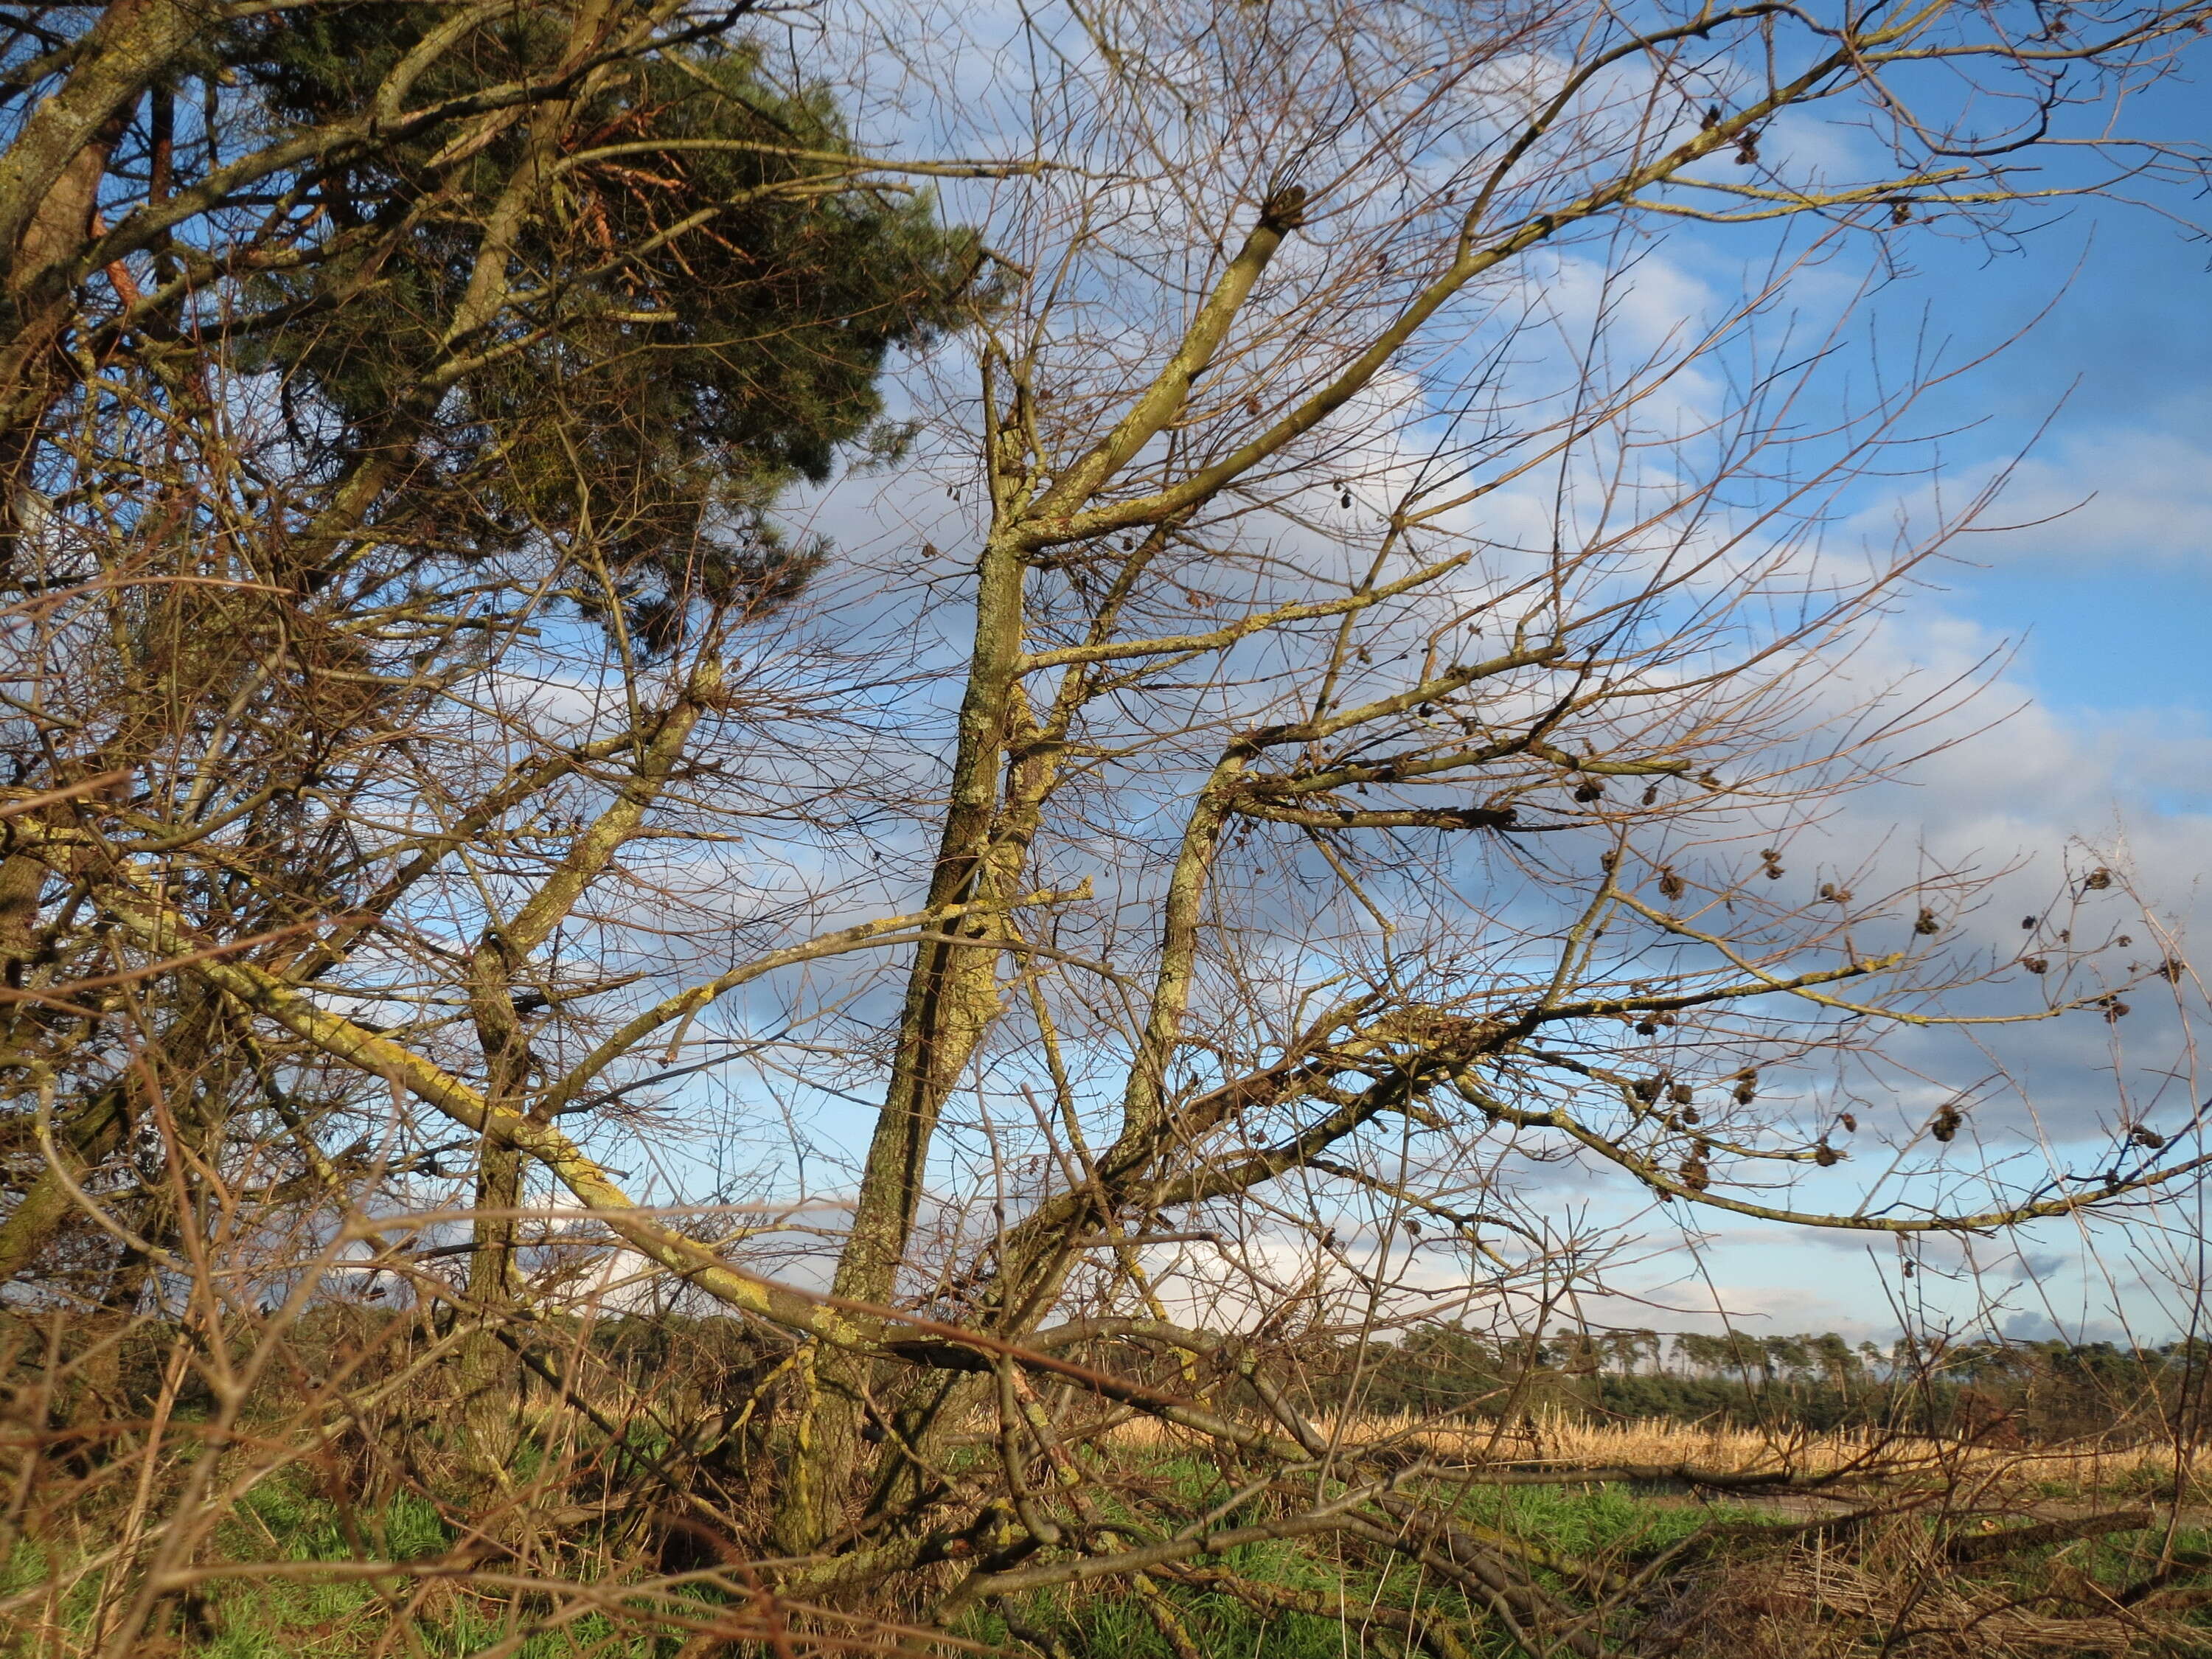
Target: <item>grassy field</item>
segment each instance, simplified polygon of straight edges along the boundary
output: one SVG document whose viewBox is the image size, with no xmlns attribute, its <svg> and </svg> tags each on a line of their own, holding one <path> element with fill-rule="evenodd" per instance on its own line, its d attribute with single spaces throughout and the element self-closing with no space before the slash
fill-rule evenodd
<svg viewBox="0 0 2212 1659">
<path fill-rule="evenodd" d="M 222 1553 L 273 1571 L 220 1584 L 191 1607 L 175 1647 L 208 1659 L 332 1659 L 389 1652 L 450 1657 L 501 1650 L 520 1659 L 665 1659 L 682 1645 L 666 1638 L 628 1636 L 607 1613 L 582 1612 L 557 1628 L 532 1632 L 546 1600 L 520 1587 L 459 1582 L 411 1588 L 316 1577 L 314 1564 L 348 1565 L 370 1554 L 393 1560 L 441 1554 L 456 1540 L 429 1504 L 403 1496 L 386 1506 L 373 1539 L 343 1523 L 337 1510 L 287 1485 L 269 1485 L 249 1496 L 220 1539 Z M 1175 1638 L 1162 1628 L 1164 1608 L 1201 1654 L 1265 1655 L 1267 1659 L 1344 1659 L 1346 1624 L 1388 1628 L 1391 1613 L 1417 1607 L 1460 1620 L 1470 1617 L 1464 1599 L 1425 1584 L 1401 1565 L 1379 1571 L 1358 1556 L 1279 1543 L 1244 1547 L 1188 1575 L 1158 1574 L 1156 1600 L 1119 1586 L 1037 1596 L 1009 1613 L 1030 1631 L 1048 1632 L 1074 1654 L 1178 1659 Z M 1564 1553 L 1591 1556 L 1665 1548 L 1719 1518 L 1759 1525 L 1756 1511 L 1725 1505 L 1703 1511 L 1652 1503 L 1614 1487 L 1576 1487 L 1469 1492 L 1464 1514 Z M 75 1656 L 95 1647 L 101 1580 L 89 1573 L 61 1595 L 15 1610 L 13 1652 Z M 1218 1475 L 1205 1465 L 1170 1456 L 1152 1459 L 1152 1470 L 1197 1504 L 1217 1493 Z M 7 1588 L 18 1596 L 70 1577 L 46 1550 L 21 1551 Z M 1285 1605 L 1264 1609 L 1207 1587 L 1212 1572 L 1279 1588 Z M 1014 1642 L 1004 1617 L 985 1613 L 959 1632 L 991 1647 Z M 1288 1605 L 1295 1599 L 1344 1613 L 1344 1619 Z M 1495 1641 L 1472 1651 L 1504 1656 L 1515 1650 Z M 702 1613 L 718 1599 L 702 1593 Z"/>
<path fill-rule="evenodd" d="M 2169 1444 L 2092 1443 L 2052 1447 L 1976 1444 L 1902 1434 L 1850 1431 L 1816 1434 L 1784 1429 L 1762 1431 L 1729 1425 L 1693 1426 L 1665 1420 L 1608 1423 L 1563 1416 L 1540 1416 L 1518 1425 L 1439 1425 L 1433 1420 L 1370 1417 L 1322 1424 L 1322 1431 L 1350 1447 L 1400 1446 L 1455 1462 L 1553 1465 L 1601 1470 L 1632 1467 L 1683 1468 L 1734 1474 L 1826 1474 L 1863 1469 L 1894 1480 L 1970 1480 L 1985 1488 L 2057 1499 L 2106 1497 L 2170 1500 L 2176 1489 L 2177 1460 Z M 1143 1417 L 1122 1425 L 1115 1435 L 1131 1446 L 1157 1443 L 1169 1437 L 1156 1419 Z M 2194 1462 L 2180 1473 L 2185 1500 L 2191 1507 L 2212 1502 L 2203 1468 Z"/>
<path fill-rule="evenodd" d="M 2010 1451 L 1852 1437 L 1800 1437 L 1546 1419 L 1512 1435 L 1366 1418 L 1330 1426 L 1349 1445 L 1413 1448 L 1433 1458 L 1593 1469 L 1689 1464 L 1710 1472 L 1824 1474 L 1883 1464 L 1904 1512 L 1842 1528 L 1814 1528 L 1756 1500 L 1624 1480 L 1498 1488 L 1469 1469 L 1431 1483 L 1462 1524 L 1527 1548 L 1530 1559 L 1593 1564 L 1617 1581 L 1671 1560 L 1633 1608 L 1638 1644 L 1607 1650 L 1716 1659 L 1855 1659 L 1855 1656 L 2172 1655 L 2212 1653 L 2212 1630 L 2187 1603 L 2153 1613 L 2112 1605 L 2120 1586 L 2143 1582 L 2154 1554 L 2212 1564 L 2212 1539 L 2189 1527 L 2168 1540 L 2162 1524 L 2008 1551 L 1964 1571 L 1943 1550 L 1962 1532 L 2033 1524 L 2039 1511 L 2110 1509 L 2172 1487 L 2172 1459 L 2148 1449 Z M 649 1582 L 628 1571 L 592 1589 L 588 1554 L 519 1555 L 448 1574 L 360 1576 L 362 1562 L 453 1559 L 466 1540 L 429 1502 L 402 1492 L 368 1514 L 333 1504 L 295 1470 L 253 1488 L 223 1522 L 200 1559 L 234 1566 L 178 1605 L 160 1651 L 237 1659 L 485 1655 L 504 1659 L 704 1659 L 704 1655 L 775 1650 L 640 1630 L 641 1607 L 709 1620 L 732 1603 L 728 1590 L 674 1571 Z M 1489 1659 L 1518 1650 L 1455 1589 L 1368 1541 L 1342 1537 L 1259 1543 L 1129 1580 L 1036 1593 L 969 1619 L 957 1635 L 980 1646 L 1081 1659 L 1346 1659 L 1358 1652 Z M 26 1541 L 9 1561 L 3 1594 L 9 1653 L 67 1659 L 94 1652 L 113 1613 L 99 1567 L 103 1538 Z M 1200 1511 L 1231 1491 L 1232 1473 L 1144 1419 L 1103 1436 L 1100 1453 L 1124 1474 Z M 853 1650 L 888 1651 L 889 1632 L 848 1631 Z M 1539 1579 L 1565 1584 L 1575 1570 L 1540 1566 Z"/>
</svg>

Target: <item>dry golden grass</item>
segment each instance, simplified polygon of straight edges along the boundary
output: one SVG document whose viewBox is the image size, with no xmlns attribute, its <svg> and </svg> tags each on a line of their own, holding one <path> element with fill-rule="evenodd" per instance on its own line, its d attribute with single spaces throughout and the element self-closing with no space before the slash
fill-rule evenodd
<svg viewBox="0 0 2212 1659">
<path fill-rule="evenodd" d="M 2027 1594 L 2016 1583 L 1963 1575 L 1942 1558 L 1936 1539 L 1923 1527 L 1899 1521 L 1838 1549 L 1819 1539 L 1798 1543 L 1780 1553 L 1730 1561 L 1690 1581 L 1644 1631 L 1644 1640 L 1679 1659 L 1866 1659 L 1877 1653 L 1895 1659 L 2010 1659 L 2027 1655 L 2110 1656 L 2201 1655 L 2205 1631 L 2186 1619 L 2185 1607 L 2121 1607 L 2078 1573 L 2058 1572 Z"/>
<path fill-rule="evenodd" d="M 1981 1486 L 2057 1493 L 2120 1491 L 2147 1495 L 2172 1488 L 2175 1455 L 2169 1445 L 2085 1443 L 2027 1447 L 1977 1444 L 1923 1436 L 1855 1431 L 1826 1432 L 1691 1425 L 1660 1419 L 1606 1423 L 1565 1416 L 1539 1416 L 1515 1426 L 1377 1415 L 1320 1422 L 1321 1431 L 1342 1445 L 1371 1449 L 1395 1446 L 1454 1461 L 1589 1468 L 1684 1467 L 1729 1474 L 1826 1474 L 1844 1471 L 1894 1476 L 1939 1476 Z M 1183 1443 L 1188 1437 L 1152 1418 L 1138 1417 L 1117 1425 L 1104 1437 L 1109 1443 L 1136 1449 Z"/>
</svg>

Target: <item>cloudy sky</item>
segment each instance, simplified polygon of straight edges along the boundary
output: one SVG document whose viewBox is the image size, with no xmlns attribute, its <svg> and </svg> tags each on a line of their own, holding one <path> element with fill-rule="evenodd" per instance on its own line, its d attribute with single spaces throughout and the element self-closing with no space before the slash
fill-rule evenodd
<svg viewBox="0 0 2212 1659">
<path fill-rule="evenodd" d="M 2110 858 L 2179 928 L 2197 908 L 2212 816 L 2212 706 L 2199 640 L 2212 600 L 2212 249 L 2175 221 L 2198 206 L 2171 191 L 2057 210 L 2014 245 L 1945 239 L 1939 228 L 1892 240 L 1904 262 L 1856 315 L 1847 348 L 1871 361 L 1929 352 L 1947 367 L 1985 356 L 1972 374 L 1942 382 L 1916 410 L 1915 431 L 1929 438 L 1894 481 L 1862 486 L 1838 533 L 1884 545 L 1900 516 L 1921 525 L 2008 476 L 1996 505 L 1881 628 L 1873 662 L 1950 672 L 2001 659 L 2002 675 L 1951 731 L 1976 734 L 1898 781 L 1851 798 L 1834 834 L 2018 870 L 1991 908 L 2041 908 L 2069 863 Z M 1639 1190 L 1582 1174 L 1559 1186 L 1559 1203 L 1600 1221 L 1639 1214 L 1645 1244 L 1612 1280 L 1621 1297 L 1591 1312 L 1621 1324 L 1710 1329 L 1724 1317 L 1753 1330 L 1839 1330 L 1856 1338 L 1892 1336 L 1904 1322 L 1953 1326 L 1974 1311 L 1986 1326 L 2023 1336 L 2051 1331 L 2164 1340 L 2185 1322 L 2177 1278 L 2193 1271 L 2202 1230 L 2194 1210 L 2166 1216 L 2129 1236 L 2052 1223 L 2011 1243 L 1933 1244 L 1917 1252 L 1911 1274 L 1893 1247 L 1869 1250 L 1863 1235 L 1794 1233 L 1761 1224 L 1721 1225 L 1693 1245 Z M 2148 1033 L 2123 1053 L 2097 1020 L 2044 1025 L 1987 1051 L 1926 1052 L 1927 1073 L 1949 1078 L 2013 1067 L 2038 1103 L 2035 1127 L 2062 1143 L 2112 1117 L 2116 1085 L 2175 1114 L 2174 1045 Z M 1642 253 L 1623 320 L 1655 338 L 1709 319 L 1754 279 L 1767 244 L 1727 230 L 1683 229 Z M 875 479 L 803 504 L 796 516 L 865 562 L 926 536 L 956 549 L 964 531 L 938 477 Z M 2201 88 L 2179 85 L 2135 112 L 2151 130 L 2195 137 Z M 866 1137 L 866 1102 L 847 1101 L 815 1121 L 826 1151 Z M 1815 153 L 1831 137 L 1802 130 L 1775 139 Z M 1832 269 L 1808 280 L 1850 285 L 1854 273 Z M 1444 1288 L 1441 1262 L 1414 1275 Z"/>
<path fill-rule="evenodd" d="M 1850 809 L 1863 830 L 1896 830 L 1951 848 L 2033 859 L 2045 882 L 2070 838 L 2120 850 L 2154 904 L 2182 921 L 2203 910 L 2212 823 L 2212 248 L 2165 215 L 2191 210 L 2178 194 L 2075 207 L 2008 252 L 1925 240 L 1913 251 L 1914 274 L 1881 307 L 1891 326 L 1920 326 L 1963 355 L 2027 330 L 2018 342 L 1937 395 L 1929 427 L 1945 427 L 1940 487 L 1955 501 L 2008 467 L 2012 479 L 1996 507 L 1892 629 L 1907 650 L 1965 661 L 1996 648 L 2012 654 L 1981 709 L 2006 717 L 1963 746 Z M 1906 1280 L 1895 1252 L 1849 1234 L 1805 1235 L 1759 1226 L 1724 1229 L 1698 1255 L 1662 1251 L 1631 1279 L 1658 1298 L 1681 1307 L 1729 1306 L 1754 1331 L 1837 1327 L 1856 1336 L 1893 1333 L 1904 1310 L 1941 1325 L 1994 1287 L 2003 1291 L 1995 1325 L 2016 1335 L 2066 1331 L 2163 1340 L 2187 1316 L 2173 1276 L 2199 1258 L 2202 1211 L 2192 1206 L 2131 1238 L 2055 1224 L 2035 1230 L 2021 1250 L 1982 1248 L 1979 1286 L 1953 1277 L 1959 1258 L 1936 1251 Z M 2108 1094 L 2113 1059 L 2095 1032 L 2048 1027 L 2033 1066 L 2046 1093 Z M 2169 133 L 2202 132 L 2202 86 L 2171 88 L 2149 113 Z M 1674 258 L 1692 270 L 1729 252 L 1711 239 L 1677 242 Z M 1867 525 L 1936 487 L 1916 482 L 1869 506 Z"/>
</svg>

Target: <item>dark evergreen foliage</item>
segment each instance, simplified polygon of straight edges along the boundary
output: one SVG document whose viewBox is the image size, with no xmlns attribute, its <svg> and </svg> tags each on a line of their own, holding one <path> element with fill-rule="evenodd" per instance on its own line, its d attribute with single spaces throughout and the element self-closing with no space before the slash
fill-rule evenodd
<svg viewBox="0 0 2212 1659">
<path fill-rule="evenodd" d="M 526 297 L 482 320 L 468 314 L 476 263 L 498 239 L 511 180 L 529 175 L 544 113 L 505 124 L 456 167 L 449 130 L 365 151 L 302 181 L 306 201 L 327 226 L 301 266 L 261 280 L 262 313 L 244 325 L 266 367 L 283 374 L 298 439 L 336 469 L 375 462 L 388 471 L 378 511 L 386 532 L 470 556 L 564 544 L 586 564 L 568 589 L 586 612 L 605 616 L 617 594 L 633 635 L 649 648 L 672 643 L 686 608 L 780 603 L 802 584 L 819 550 L 787 545 L 766 515 L 785 487 L 827 477 L 841 445 L 886 441 L 878 377 L 893 347 L 918 347 L 955 321 L 979 265 L 975 237 L 939 224 L 930 197 L 850 183 L 851 138 L 825 88 L 772 85 L 754 46 L 734 40 L 624 64 L 558 117 L 565 142 L 541 157 L 552 186 L 514 229 L 504 271 Z M 446 8 L 370 3 L 274 16 L 240 32 L 232 67 L 263 99 L 267 122 L 312 126 L 360 108 Z M 526 10 L 483 31 L 477 51 L 440 55 L 418 100 L 542 74 L 565 50 L 562 19 Z"/>
</svg>

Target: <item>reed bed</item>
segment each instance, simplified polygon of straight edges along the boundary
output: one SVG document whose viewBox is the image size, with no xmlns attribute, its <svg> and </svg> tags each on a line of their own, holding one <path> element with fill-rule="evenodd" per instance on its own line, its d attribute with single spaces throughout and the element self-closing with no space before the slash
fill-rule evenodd
<svg viewBox="0 0 2212 1659">
<path fill-rule="evenodd" d="M 2172 1491 L 2178 1456 L 2172 1444 L 2088 1442 L 2020 1446 L 1870 1430 L 1816 1431 L 1788 1427 L 1688 1425 L 1665 1419 L 1604 1422 L 1565 1414 L 1544 1414 L 1504 1425 L 1371 1414 L 1321 1421 L 1316 1426 L 1335 1444 L 1367 1450 L 1395 1449 L 1464 1463 L 1537 1464 L 1592 1469 L 1682 1467 L 1729 1474 L 1823 1475 L 1843 1472 L 1897 1476 L 1936 1475 L 2037 1491 L 2045 1495 L 2096 1492 L 2153 1495 Z M 1184 1443 L 1188 1435 L 1155 1419 L 1138 1416 L 1114 1425 L 1103 1437 L 1107 1443 L 1134 1450 Z M 2204 1479 L 2202 1468 L 2191 1468 L 2188 1484 L 2195 1487 Z"/>
</svg>

